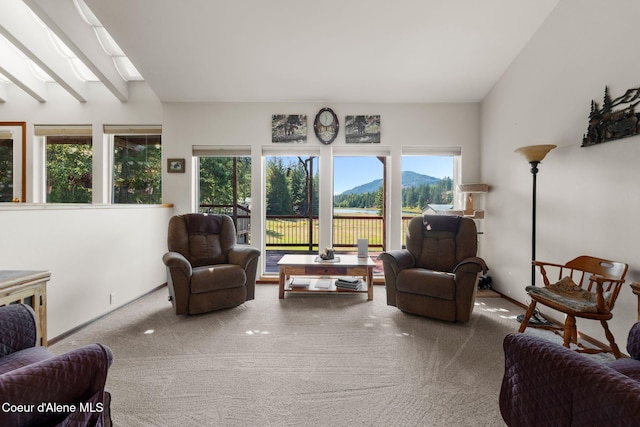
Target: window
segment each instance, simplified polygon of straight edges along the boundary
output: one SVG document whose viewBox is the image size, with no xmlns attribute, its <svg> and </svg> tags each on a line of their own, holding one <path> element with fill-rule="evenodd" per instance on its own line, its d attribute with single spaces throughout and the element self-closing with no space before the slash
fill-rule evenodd
<svg viewBox="0 0 640 427">
<path fill-rule="evenodd" d="M 402 160 L 402 241 L 404 247 L 406 228 L 410 219 L 415 216 L 425 213 L 438 214 L 446 213 L 454 208 L 454 173 L 455 155 L 403 155 Z"/>
<path fill-rule="evenodd" d="M 403 213 L 409 214 L 421 214 L 426 211 L 440 212 L 453 209 L 453 156 L 402 156 L 402 201 Z"/>
<path fill-rule="evenodd" d="M 235 222 L 238 244 L 250 244 L 251 182 L 251 156 L 221 156 L 219 157 L 199 157 L 199 212 L 222 214 L 230 215 Z"/>
<path fill-rule="evenodd" d="M 267 199 L 266 208 L 267 215 L 308 217 L 317 216 L 318 208 L 318 159 L 314 156 L 283 157 L 277 156 L 267 157 L 266 166 L 266 195 Z"/>
<path fill-rule="evenodd" d="M 13 140 L 10 135 L 4 135 L 0 134 L 0 202 L 9 202 L 13 200 L 13 191 L 14 187 L 13 182 L 14 171 L 13 164 L 14 160 L 13 151 Z"/>
<path fill-rule="evenodd" d="M 47 136 L 45 141 L 46 157 L 46 203 L 92 203 L 92 136 Z"/>
<path fill-rule="evenodd" d="M 24 155 L 25 150 L 26 128 L 26 122 L 0 122 L 0 202 L 26 201 L 25 172 L 26 159 Z"/>
<path fill-rule="evenodd" d="M 267 272 L 272 273 L 277 271 L 277 261 L 286 253 L 294 251 L 313 253 L 318 250 L 319 232 L 318 216 L 319 208 L 319 158 L 314 155 L 286 156 L 279 155 L 265 156 L 265 210 L 266 214 L 265 223 L 265 241 L 267 260 Z"/>
<path fill-rule="evenodd" d="M 113 182 L 112 203 L 117 204 L 161 204 L 161 177 L 162 173 L 161 146 L 161 135 L 113 135 L 114 154 L 113 159 Z"/>
<path fill-rule="evenodd" d="M 376 254 L 385 247 L 384 237 L 384 197 L 386 156 L 334 156 L 334 184 L 333 227 L 333 245 L 337 250 L 355 253 L 358 239 L 367 239 L 369 247 Z"/>
</svg>

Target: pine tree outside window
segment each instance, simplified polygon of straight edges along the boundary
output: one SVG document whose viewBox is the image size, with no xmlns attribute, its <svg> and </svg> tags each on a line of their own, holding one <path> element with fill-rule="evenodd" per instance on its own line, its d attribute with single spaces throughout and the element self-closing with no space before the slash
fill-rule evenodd
<svg viewBox="0 0 640 427">
<path fill-rule="evenodd" d="M 113 164 L 113 204 L 161 204 L 162 153 L 161 148 L 161 135 L 114 135 L 113 140 L 114 151 Z"/>
</svg>

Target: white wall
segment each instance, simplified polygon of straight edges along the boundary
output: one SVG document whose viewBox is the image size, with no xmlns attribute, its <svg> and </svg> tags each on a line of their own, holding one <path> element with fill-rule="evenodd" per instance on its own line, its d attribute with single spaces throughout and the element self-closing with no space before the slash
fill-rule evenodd
<svg viewBox="0 0 640 427">
<path fill-rule="evenodd" d="M 78 208 L 57 205 L 35 206 L 12 204 L 0 207 L 0 234 L 2 241 L 0 248 L 0 270 L 49 270 L 52 275 L 47 287 L 48 338 L 53 338 L 102 315 L 144 294 L 166 282 L 165 268 L 161 259 L 166 249 L 166 232 L 168 222 L 173 210 L 165 207 L 151 206 L 138 206 L 122 207 L 98 206 Z M 115 302 L 111 304 L 110 293 L 115 293 Z"/>
<path fill-rule="evenodd" d="M 0 270 L 50 270 L 52 275 L 48 287 L 48 338 L 56 337 L 142 295 L 166 282 L 165 268 L 160 258 L 166 250 L 167 223 L 174 209 L 155 206 L 97 206 L 76 208 L 49 205 L 43 206 L 5 204 L 0 206 Z M 7 87 L 7 102 L 0 105 L 0 121 L 18 121 L 27 123 L 27 142 L 28 170 L 33 171 L 33 124 L 92 124 L 94 129 L 94 145 L 102 152 L 102 124 L 162 124 L 162 105 L 145 83 L 131 83 L 128 103 L 122 103 L 97 84 L 89 86 L 89 101 L 81 104 L 54 84 L 48 84 L 47 103 L 40 104 L 11 85 Z M 33 200 L 34 181 L 28 182 L 28 201 Z M 116 293 L 115 305 L 110 304 L 110 293 Z"/>
<path fill-rule="evenodd" d="M 331 153 L 372 154 L 383 152 L 391 155 L 391 201 L 396 200 L 400 190 L 400 157 L 403 148 L 420 146 L 436 148 L 460 147 L 462 152 L 462 182 L 477 182 L 479 178 L 479 134 L 480 104 L 337 104 L 329 102 L 315 104 L 225 103 L 161 104 L 145 83 L 132 83 L 129 102 L 121 103 L 100 86 L 90 86 L 88 103 L 80 103 L 54 85 L 49 85 L 48 102 L 41 105 L 11 86 L 7 88 L 8 102 L 0 105 L 0 121 L 27 121 L 28 170 L 33 171 L 33 124 L 92 124 L 94 128 L 94 144 L 100 144 L 102 124 L 163 124 L 163 163 L 168 158 L 186 158 L 187 162 L 186 174 L 163 174 L 163 202 L 175 204 L 175 208 L 94 206 L 89 208 L 10 206 L 0 207 L 0 234 L 3 238 L 0 248 L 0 269 L 48 269 L 53 273 L 49 288 L 49 337 L 55 337 L 115 308 L 109 304 L 109 294 L 116 292 L 116 306 L 123 304 L 165 282 L 165 271 L 160 259 L 166 248 L 166 225 L 171 214 L 191 211 L 196 203 L 192 154 L 192 145 L 206 145 L 230 147 L 247 146 L 254 158 L 260 158 L 264 149 L 305 149 L 320 153 L 323 176 L 331 175 Z M 370 146 L 349 146 L 345 144 L 343 126 L 333 146 L 322 146 L 313 135 L 312 123 L 317 110 L 330 105 L 344 124 L 344 115 L 381 114 L 383 143 Z M 271 143 L 271 114 L 307 114 L 309 127 L 308 143 L 292 146 Z M 255 237 L 262 234 L 262 207 L 263 189 L 260 162 L 254 162 L 252 190 L 254 204 L 252 224 Z M 329 210 L 333 192 L 330 179 L 321 181 L 321 202 Z M 393 221 L 396 227 L 391 229 L 392 247 L 400 246 L 400 221 Z M 34 185 L 30 182 L 28 196 L 32 201 Z M 253 243 L 261 245 L 259 236 Z"/>
<path fill-rule="evenodd" d="M 538 144 L 555 144 L 559 147 L 550 152 L 539 167 L 537 199 L 537 259 L 558 262 L 567 261 L 578 255 L 587 254 L 626 262 L 630 265 L 625 285 L 615 307 L 612 330 L 620 347 L 624 349 L 629 328 L 637 319 L 637 301 L 627 283 L 640 280 L 640 262 L 637 257 L 640 226 L 635 214 L 640 208 L 638 162 L 640 155 L 640 137 L 636 136 L 583 148 L 579 147 L 586 129 L 592 99 L 601 105 L 605 86 L 609 86 L 613 98 L 622 95 L 627 89 L 640 87 L 640 64 L 638 60 L 635 30 L 640 12 L 640 3 L 635 0 L 563 0 L 559 4 L 482 104 L 481 135 L 481 174 L 483 182 L 490 184 L 485 224 L 487 245 L 484 254 L 497 290 L 528 305 L 524 287 L 530 283 L 532 178 L 529 165 L 521 155 L 513 153 L 517 147 Z M 607 342 L 598 321 L 578 321 L 578 329 L 603 342 Z M 563 319 L 558 312 L 546 311 L 552 318 Z"/>
<path fill-rule="evenodd" d="M 264 150 L 282 149 L 292 156 L 295 150 L 313 150 L 320 155 L 320 217 L 328 221 L 320 230 L 331 230 L 332 177 L 331 158 L 333 153 L 345 154 L 374 155 L 383 152 L 391 155 L 389 183 L 391 207 L 388 235 L 392 237 L 389 248 L 399 248 L 401 239 L 401 209 L 399 196 L 401 188 L 400 158 L 403 148 L 416 147 L 428 147 L 435 148 L 460 147 L 462 153 L 461 180 L 466 183 L 477 182 L 479 178 L 479 104 L 343 104 L 326 102 L 322 103 L 164 103 L 163 157 L 191 159 L 192 146 L 247 146 L 255 160 L 260 159 Z M 193 164 L 188 161 L 186 174 L 167 174 L 163 175 L 164 201 L 174 203 L 176 213 L 193 211 L 197 196 L 193 189 Z M 309 132 L 306 144 L 272 144 L 271 139 L 271 119 L 273 114 L 306 114 Z M 381 117 L 381 144 L 346 144 L 344 136 L 344 116 L 378 113 Z M 330 146 L 320 145 L 313 132 L 313 120 L 320 109 L 329 106 L 337 113 L 341 126 L 336 141 Z M 264 196 L 261 176 L 254 160 L 252 191 L 252 243 L 260 248 L 263 231 L 262 217 Z M 330 244 L 330 233 L 320 235 L 320 247 Z"/>
<path fill-rule="evenodd" d="M 26 189 L 28 202 L 42 202 L 40 187 L 31 177 L 37 174 L 39 154 L 34 144 L 33 126 L 37 124 L 65 124 L 92 125 L 93 131 L 94 159 L 93 165 L 94 173 L 94 202 L 100 203 L 108 201 L 105 189 L 110 183 L 101 182 L 102 170 L 108 164 L 108 160 L 104 155 L 103 124 L 162 124 L 162 105 L 145 82 L 131 82 L 129 86 L 129 100 L 125 103 L 119 101 L 99 83 L 87 83 L 88 102 L 80 103 L 55 83 L 47 83 L 47 102 L 39 103 L 13 85 L 7 85 L 7 103 L 0 103 L 0 122 L 15 121 L 27 123 L 27 178 Z"/>
</svg>

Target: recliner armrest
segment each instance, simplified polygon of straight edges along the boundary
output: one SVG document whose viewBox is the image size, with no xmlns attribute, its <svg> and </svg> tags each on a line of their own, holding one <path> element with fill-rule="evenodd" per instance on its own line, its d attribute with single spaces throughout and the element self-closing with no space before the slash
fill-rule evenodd
<svg viewBox="0 0 640 427">
<path fill-rule="evenodd" d="M 260 256 L 260 250 L 254 247 L 247 245 L 236 245 L 228 252 L 228 260 L 230 264 L 239 265 L 244 269 L 248 268 L 247 267 L 253 258 L 254 259 Z"/>
<path fill-rule="evenodd" d="M 470 257 L 465 259 L 456 265 L 453 270 L 453 273 L 457 273 L 459 269 L 462 272 L 480 272 L 481 270 L 484 275 L 489 270 L 485 262 L 482 258 L 478 257 Z"/>
<path fill-rule="evenodd" d="M 35 314 L 33 310 L 30 306 L 23 304 L 13 304 L 0 307 L 0 329 L 2 332 L 0 335 L 0 357 L 28 348 L 33 347 L 37 345 L 37 326 Z"/>
<path fill-rule="evenodd" d="M 166 266 L 170 268 L 178 268 L 183 271 L 186 277 L 191 277 L 192 273 L 192 267 L 189 261 L 181 254 L 177 252 L 168 252 L 163 255 L 163 261 Z"/>
<path fill-rule="evenodd" d="M 416 261 L 409 251 L 405 250 L 393 250 L 381 253 L 378 257 L 381 260 L 391 266 L 393 270 L 396 275 L 403 269 L 410 268 L 414 267 Z"/>
</svg>

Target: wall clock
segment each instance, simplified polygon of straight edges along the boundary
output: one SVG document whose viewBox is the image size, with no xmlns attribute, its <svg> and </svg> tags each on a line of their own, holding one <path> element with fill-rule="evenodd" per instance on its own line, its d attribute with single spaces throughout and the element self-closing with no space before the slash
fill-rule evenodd
<svg viewBox="0 0 640 427">
<path fill-rule="evenodd" d="M 339 128 L 339 124 L 337 116 L 331 108 L 322 108 L 315 117 L 314 124 L 314 130 L 317 138 L 324 144 L 331 144 L 336 139 Z"/>
</svg>

